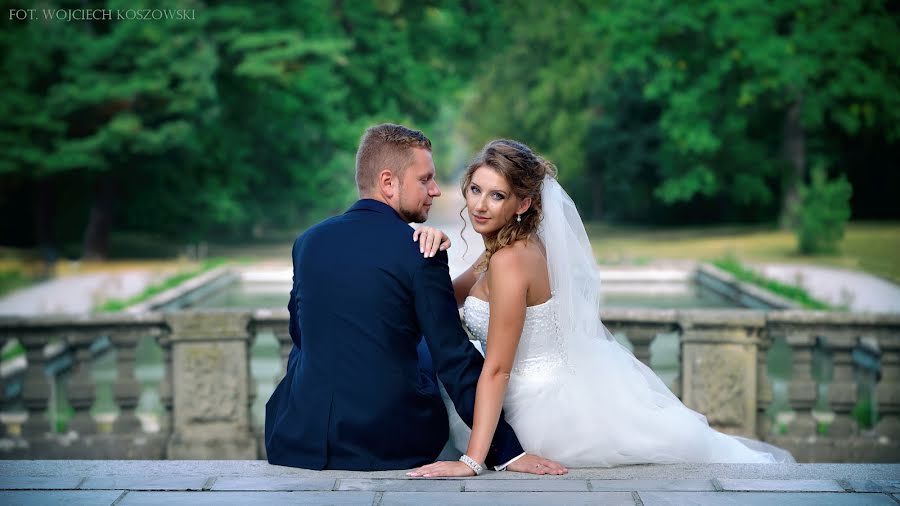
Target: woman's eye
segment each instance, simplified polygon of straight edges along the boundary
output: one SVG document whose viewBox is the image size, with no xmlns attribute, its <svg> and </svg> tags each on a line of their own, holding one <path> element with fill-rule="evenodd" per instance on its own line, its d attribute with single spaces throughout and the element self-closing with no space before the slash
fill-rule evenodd
<svg viewBox="0 0 900 506">
<path fill-rule="evenodd" d="M 469 188 L 471 192 L 476 194 L 480 192 L 480 190 L 478 187 L 474 186 L 473 186 Z"/>
<path fill-rule="evenodd" d="M 505 197 L 501 194 L 499 193 L 495 193 L 491 196 L 496 200 L 501 200 Z"/>
</svg>

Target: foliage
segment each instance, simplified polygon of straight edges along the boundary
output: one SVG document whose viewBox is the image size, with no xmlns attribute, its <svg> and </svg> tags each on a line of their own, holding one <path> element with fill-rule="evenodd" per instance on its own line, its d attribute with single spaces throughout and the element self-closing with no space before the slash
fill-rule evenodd
<svg viewBox="0 0 900 506">
<path fill-rule="evenodd" d="M 797 231 L 799 251 L 804 254 L 835 253 L 843 237 L 846 224 L 850 217 L 850 198 L 853 190 L 844 176 L 829 181 L 824 169 L 819 167 L 812 170 L 810 185 L 801 186 L 800 191 L 802 206 L 800 210 Z"/>
<path fill-rule="evenodd" d="M 17 289 L 28 285 L 34 281 L 31 278 L 20 271 L 16 269 L 5 269 L 0 271 L 0 296 L 4 295 Z"/>
<path fill-rule="evenodd" d="M 871 394 L 867 394 L 859 399 L 852 409 L 851 414 L 863 430 L 871 429 L 878 423 L 879 419 L 875 419 L 873 411 L 872 400 Z"/>
<path fill-rule="evenodd" d="M 724 195 L 735 204 L 765 205 L 778 196 L 772 192 L 781 184 L 779 174 L 785 166 L 780 160 L 786 141 L 782 132 L 792 105 L 800 107 L 799 122 L 811 153 L 801 153 L 808 159 L 825 154 L 816 141 L 825 129 L 838 128 L 851 134 L 870 129 L 882 129 L 887 139 L 900 140 L 900 96 L 893 92 L 900 83 L 900 66 L 895 56 L 900 48 L 900 33 L 884 2 L 874 1 L 836 6 L 823 0 L 762 4 L 753 1 L 670 3 L 643 0 L 621 4 L 603 15 L 610 72 L 613 76 L 636 76 L 645 99 L 660 105 L 659 125 L 663 140 L 658 155 L 662 180 L 654 195 L 668 203 L 683 202 L 698 196 Z"/>
<path fill-rule="evenodd" d="M 0 222 L 4 243 L 50 249 L 119 230 L 182 242 L 211 238 L 247 240 L 301 227 L 344 208 L 354 199 L 353 168 L 355 147 L 364 127 L 386 120 L 424 129 L 434 139 L 437 167 L 458 169 L 488 138 L 513 137 L 528 143 L 560 167 L 560 177 L 584 212 L 609 220 L 667 223 L 773 220 L 783 205 L 780 197 L 806 178 L 806 166 L 841 167 L 853 182 L 895 179 L 869 177 L 900 160 L 900 34 L 895 11 L 879 0 L 834 5 L 823 0 L 758 4 L 749 0 L 688 2 L 563 0 L 554 4 L 519 0 L 375 0 L 364 2 L 305 0 L 266 6 L 245 0 L 224 3 L 185 0 L 177 8 L 195 9 L 194 19 L 162 21 L 8 21 L 0 35 L 0 212 L 32 215 L 27 219 Z M 154 0 L 88 2 L 98 8 L 169 7 Z M 56 0 L 52 7 L 84 8 L 84 2 Z M 874 184 L 867 192 L 884 191 L 888 185 Z"/>
<path fill-rule="evenodd" d="M 85 221 L 104 225 L 191 241 L 210 236 L 252 238 L 270 229 L 294 229 L 347 206 L 354 198 L 353 166 L 356 143 L 365 127 L 379 121 L 401 122 L 425 129 L 468 77 L 493 12 L 490 1 L 459 3 L 446 0 L 339 3 L 323 0 L 304 0 L 277 7 L 242 1 L 208 5 L 195 1 L 183 2 L 177 7 L 196 11 L 193 20 L 143 21 L 11 21 L 0 37 L 3 54 L 0 103 L 0 194 L 10 209 L 31 206 L 39 224 L 31 242 L 72 242 Z M 155 2 L 125 3 L 112 0 L 94 5 L 111 9 L 157 6 Z M 4 235 L 24 236 L 28 226 L 4 225 Z M 60 7 L 84 7 L 73 2 L 60 2 Z"/>
<path fill-rule="evenodd" d="M 767 278 L 741 264 L 741 262 L 732 256 L 719 259 L 712 262 L 713 265 L 733 275 L 740 281 L 751 283 L 771 292 L 801 304 L 809 309 L 827 310 L 832 308 L 829 305 L 814 298 L 804 289 L 800 287 L 786 284 L 778 281 Z"/>
<path fill-rule="evenodd" d="M 602 75 L 598 63 L 596 34 L 590 32 L 585 20 L 589 19 L 594 2 L 580 0 L 557 3 L 513 1 L 505 2 L 495 27 L 506 34 L 497 51 L 486 55 L 482 72 L 474 78 L 474 84 L 465 100 L 462 125 L 473 151 L 478 149 L 488 140 L 501 137 L 515 138 L 528 144 L 557 165 L 563 182 L 586 182 L 584 142 L 593 113 L 590 107 L 590 96 Z M 554 27 L 550 31 L 540 27 Z"/>
</svg>

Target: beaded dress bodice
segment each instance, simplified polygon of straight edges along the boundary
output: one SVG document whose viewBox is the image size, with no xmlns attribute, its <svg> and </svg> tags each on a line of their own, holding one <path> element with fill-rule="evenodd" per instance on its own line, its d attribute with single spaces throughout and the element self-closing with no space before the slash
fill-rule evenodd
<svg viewBox="0 0 900 506">
<path fill-rule="evenodd" d="M 526 308 L 525 318 L 511 374 L 523 376 L 542 376 L 551 374 L 567 364 L 565 349 L 562 342 L 555 307 L 555 300 L 551 298 L 547 302 Z M 464 302 L 464 323 L 474 337 L 480 341 L 483 350 L 488 353 L 487 337 L 490 313 L 490 303 L 470 295 Z"/>
</svg>

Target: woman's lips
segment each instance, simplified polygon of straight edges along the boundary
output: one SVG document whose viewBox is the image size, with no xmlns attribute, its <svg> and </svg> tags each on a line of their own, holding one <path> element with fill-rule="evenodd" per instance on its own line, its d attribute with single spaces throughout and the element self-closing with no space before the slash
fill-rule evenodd
<svg viewBox="0 0 900 506">
<path fill-rule="evenodd" d="M 490 220 L 486 217 L 482 217 L 475 215 L 472 216 L 474 222 L 478 223 L 480 224 L 485 223 Z"/>
</svg>

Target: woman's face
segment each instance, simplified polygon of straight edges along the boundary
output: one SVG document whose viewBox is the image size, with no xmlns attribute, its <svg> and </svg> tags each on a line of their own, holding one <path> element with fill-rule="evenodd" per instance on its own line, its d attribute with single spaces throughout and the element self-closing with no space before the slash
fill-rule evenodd
<svg viewBox="0 0 900 506">
<path fill-rule="evenodd" d="M 465 191 L 466 204 L 469 217 L 474 229 L 481 235 L 490 236 L 495 234 L 511 221 L 516 219 L 517 212 L 523 212 L 529 206 L 512 193 L 509 183 L 503 176 L 493 169 L 487 166 L 481 166 L 474 171 L 470 182 Z"/>
</svg>

